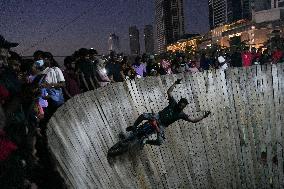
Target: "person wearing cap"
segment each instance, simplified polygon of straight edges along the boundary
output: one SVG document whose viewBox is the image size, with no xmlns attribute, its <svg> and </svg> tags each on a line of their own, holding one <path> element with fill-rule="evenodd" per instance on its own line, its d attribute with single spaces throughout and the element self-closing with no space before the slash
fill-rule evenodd
<svg viewBox="0 0 284 189">
<path fill-rule="evenodd" d="M 11 96 L 14 96 L 19 93 L 21 88 L 22 82 L 21 82 L 19 77 L 20 69 L 20 63 L 18 59 L 18 56 L 17 58 L 13 56 L 12 58 L 10 50 L 13 46 L 14 47 L 18 46 L 18 43 L 12 43 L 7 41 L 4 37 L 0 35 L 0 82 L 9 92 Z M 13 55 L 17 53 L 13 53 L 12 55 Z"/>
<path fill-rule="evenodd" d="M 183 110 L 188 104 L 188 102 L 186 98 L 181 98 L 178 103 L 174 98 L 172 92 L 176 86 L 176 85 L 181 84 L 181 79 L 178 79 L 168 90 L 167 92 L 169 101 L 169 105 L 157 114 L 153 116 L 158 120 L 159 124 L 159 132 L 157 132 L 157 139 L 155 140 L 145 140 L 144 139 L 143 144 L 158 145 L 158 146 L 162 144 L 164 139 L 164 129 L 168 127 L 168 126 L 181 119 L 189 122 L 196 123 L 202 120 L 210 115 L 212 113 L 209 111 L 205 111 L 203 116 L 195 119 L 190 118 L 187 114 L 185 114 Z M 138 117 L 133 126 L 126 128 L 127 131 L 131 131 L 135 132 L 140 123 L 144 120 L 148 120 L 152 119 L 153 115 L 152 113 L 144 113 Z"/>
<path fill-rule="evenodd" d="M 7 63 L 7 59 L 9 56 L 9 52 L 10 48 L 15 47 L 16 47 L 20 44 L 16 43 L 8 42 L 1 34 L 0 36 L 0 68 L 5 65 L 7 65 L 8 61 Z"/>
<path fill-rule="evenodd" d="M 159 65 L 155 62 L 155 58 L 154 55 L 150 55 L 149 59 L 147 63 L 146 69 L 147 73 L 147 75 L 152 76 L 158 76 L 159 74 L 160 69 Z"/>
</svg>

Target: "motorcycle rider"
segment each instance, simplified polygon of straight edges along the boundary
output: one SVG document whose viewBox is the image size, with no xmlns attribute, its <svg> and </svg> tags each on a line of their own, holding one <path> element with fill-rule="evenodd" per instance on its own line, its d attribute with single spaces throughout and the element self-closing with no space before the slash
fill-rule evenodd
<svg viewBox="0 0 284 189">
<path fill-rule="evenodd" d="M 182 119 L 189 122 L 196 123 L 202 120 L 210 115 L 212 113 L 209 111 L 205 111 L 203 116 L 199 118 L 193 119 L 183 112 L 184 108 L 187 106 L 188 102 L 186 98 L 181 98 L 178 103 L 173 97 L 172 92 L 176 86 L 176 85 L 181 84 L 181 79 L 179 79 L 168 89 L 167 93 L 169 102 L 169 105 L 157 114 L 154 115 L 154 117 L 158 120 L 159 124 L 159 130 L 156 130 L 157 135 L 157 139 L 155 140 L 144 140 L 142 145 L 148 144 L 152 145 L 156 145 L 158 146 L 162 144 L 164 139 L 164 129 L 166 128 L 173 123 L 181 119 Z M 153 117 L 153 113 L 144 113 L 139 116 L 135 122 L 134 125 L 126 128 L 126 131 L 131 131 L 135 132 L 140 123 L 144 120 L 151 120 Z"/>
</svg>

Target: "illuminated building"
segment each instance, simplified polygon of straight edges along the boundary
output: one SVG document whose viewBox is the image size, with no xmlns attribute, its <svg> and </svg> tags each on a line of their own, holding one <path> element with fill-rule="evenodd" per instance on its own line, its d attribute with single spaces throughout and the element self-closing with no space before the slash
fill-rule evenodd
<svg viewBox="0 0 284 189">
<path fill-rule="evenodd" d="M 231 38 L 235 37 L 239 37 L 241 41 L 246 43 L 250 48 L 254 47 L 257 48 L 265 46 L 267 41 L 274 36 L 270 34 L 274 31 L 278 31 L 284 38 L 284 21 L 278 21 L 266 23 L 254 23 L 249 21 L 241 20 L 236 22 L 217 27 L 206 34 L 206 36 L 200 37 L 196 39 L 190 39 L 180 42 L 169 45 L 167 49 L 169 51 L 185 51 L 186 46 L 190 46 L 195 47 L 192 49 L 203 49 L 210 48 L 214 44 L 215 44 L 224 48 L 230 47 L 230 42 Z"/>
<path fill-rule="evenodd" d="M 144 33 L 145 45 L 145 52 L 148 54 L 153 54 L 154 52 L 154 41 L 153 30 L 153 26 L 151 25 L 146 25 L 144 29 Z"/>
<path fill-rule="evenodd" d="M 129 28 L 129 32 L 130 46 L 130 54 L 133 55 L 139 55 L 140 53 L 140 46 L 139 35 L 139 31 L 136 26 L 132 26 Z"/>
<path fill-rule="evenodd" d="M 183 0 L 155 0 L 155 20 L 156 24 L 155 27 L 157 34 L 157 48 L 158 53 L 161 53 L 165 51 L 167 45 L 172 43 L 180 39 L 180 38 L 185 32 L 184 19 L 183 4 Z"/>
<path fill-rule="evenodd" d="M 221 25 L 223 25 L 229 23 L 234 22 L 241 19 L 246 19 L 250 20 L 251 18 L 251 7 L 250 0 L 210 0 L 208 1 L 209 9 L 209 18 L 210 28 L 212 29 Z"/>
<path fill-rule="evenodd" d="M 284 18 L 284 0 L 254 0 L 253 5 L 253 21 L 257 23 L 270 22 L 272 22 L 278 20 L 283 20 Z"/>
<path fill-rule="evenodd" d="M 199 41 L 201 37 L 195 37 L 195 38 L 184 40 L 180 40 L 177 42 L 173 44 L 168 45 L 167 47 L 167 51 L 175 52 L 180 51 L 178 52 L 183 52 L 185 51 L 187 47 L 192 47 L 192 50 L 197 50 Z"/>
<path fill-rule="evenodd" d="M 117 53 L 120 51 L 119 37 L 115 34 L 113 33 L 111 34 L 110 34 L 108 43 L 109 45 L 109 51 L 113 51 Z"/>
</svg>

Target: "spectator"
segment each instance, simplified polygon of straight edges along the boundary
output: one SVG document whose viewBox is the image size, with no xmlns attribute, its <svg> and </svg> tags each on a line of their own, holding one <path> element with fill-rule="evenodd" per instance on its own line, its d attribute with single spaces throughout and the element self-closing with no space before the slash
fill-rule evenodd
<svg viewBox="0 0 284 189">
<path fill-rule="evenodd" d="M 228 65 L 225 54 L 224 55 L 224 51 L 221 50 L 217 59 L 218 63 L 218 67 L 222 70 L 226 70 L 228 67 Z"/>
<path fill-rule="evenodd" d="M 257 57 L 260 61 L 262 54 L 262 48 L 261 47 L 257 49 L 257 51 L 254 56 L 255 60 Z"/>
<path fill-rule="evenodd" d="M 9 50 L 13 47 L 17 47 L 18 45 L 18 43 L 14 43 L 8 42 L 1 34 L 0 36 L 0 67 L 8 66 L 8 60 L 7 60 L 9 56 L 11 56 L 9 52 Z"/>
<path fill-rule="evenodd" d="M 280 48 L 276 47 L 275 47 L 273 52 L 272 53 L 272 63 L 275 64 L 279 62 L 282 58 L 283 57 L 283 53 Z"/>
<path fill-rule="evenodd" d="M 117 61 L 116 57 L 115 52 L 112 51 L 110 54 L 110 57 L 105 67 L 107 72 L 107 74 L 109 78 L 112 82 L 123 82 L 124 80 L 121 66 L 119 62 Z"/>
<path fill-rule="evenodd" d="M 136 72 L 136 74 L 138 78 L 145 77 L 147 72 L 146 69 L 145 63 L 144 65 L 141 61 L 142 60 L 140 56 L 137 56 L 135 59 L 135 61 L 133 65 L 132 66 L 133 68 Z"/>
<path fill-rule="evenodd" d="M 82 48 L 78 50 L 79 60 L 76 62 L 75 69 L 80 77 L 80 84 L 81 88 L 84 92 L 95 89 L 96 88 L 95 73 L 95 64 L 90 60 L 89 51 L 88 49 Z"/>
<path fill-rule="evenodd" d="M 94 84 L 96 87 L 100 87 L 100 85 L 97 77 L 97 73 L 98 67 L 97 69 L 98 64 L 97 66 L 98 62 L 98 54 L 96 50 L 92 48 L 89 51 L 89 56 L 91 63 L 91 68 L 93 72 L 92 77 Z"/>
<path fill-rule="evenodd" d="M 16 60 L 12 60 L 14 59 L 7 58 L 8 66 L 3 69 L 1 74 L 0 77 L 0 82 L 9 92 L 11 96 L 15 96 L 16 95 L 20 92 L 23 81 L 22 80 L 23 78 L 19 76 L 22 76 L 20 68 L 20 63 Z"/>
<path fill-rule="evenodd" d="M 3 60 L 4 58 L 6 62 L 7 60 L 7 64 L 3 64 L 3 66 L 0 72 L 0 84 L 2 85 L 2 92 L 4 92 L 3 90 L 7 90 L 9 94 L 9 96 L 14 96 L 18 94 L 20 92 L 22 84 L 25 81 L 23 75 L 24 77 L 23 71 L 22 73 L 21 68 L 20 59 L 15 59 L 11 57 L 2 57 Z M 4 94 L 3 98 L 5 96 Z"/>
<path fill-rule="evenodd" d="M 233 54 L 231 56 L 231 66 L 234 67 L 242 67 L 242 55 L 239 47 L 237 47 L 236 50 L 234 50 Z"/>
<path fill-rule="evenodd" d="M 97 55 L 98 57 L 98 52 L 94 49 L 90 49 L 89 52 L 89 56 L 90 60 L 94 63 L 96 60 Z"/>
<path fill-rule="evenodd" d="M 165 58 L 163 58 L 161 62 L 161 73 L 162 75 L 166 75 L 173 74 L 172 70 L 172 66 L 170 61 L 169 61 Z"/>
<path fill-rule="evenodd" d="M 253 54 L 249 51 L 249 48 L 245 48 L 245 50 L 242 54 L 242 59 L 243 67 L 248 67 L 252 65 L 253 58 Z"/>
<path fill-rule="evenodd" d="M 96 62 L 97 61 L 98 62 L 97 65 L 96 73 L 96 77 L 98 81 L 99 86 L 102 87 L 103 87 L 109 84 L 111 81 L 108 76 L 107 73 L 106 69 L 105 68 L 105 60 L 101 59 L 102 58 L 97 58 Z"/>
<path fill-rule="evenodd" d="M 141 61 L 141 63 L 145 65 L 146 67 L 149 59 L 148 56 L 144 53 L 142 56 Z"/>
<path fill-rule="evenodd" d="M 209 69 L 212 65 L 213 63 L 210 59 L 210 58 L 207 53 L 203 53 L 201 56 L 200 61 L 200 66 L 201 70 L 209 70 Z"/>
<path fill-rule="evenodd" d="M 39 63 L 37 62 L 34 63 L 33 60 L 26 60 L 25 63 L 29 65 L 30 68 L 27 68 L 27 83 L 35 85 L 40 85 L 45 82 L 45 79 L 46 75 L 41 73 L 42 70 L 40 70 L 41 68 Z M 43 87 L 40 88 L 41 94 L 38 99 L 38 102 L 37 102 L 40 107 L 40 108 L 47 109 L 48 105 L 48 101 L 47 100 L 48 96 L 47 89 Z"/>
<path fill-rule="evenodd" d="M 260 58 L 256 57 L 253 62 L 253 65 L 260 65 L 261 63 L 260 62 Z"/>
<path fill-rule="evenodd" d="M 264 50 L 262 55 L 261 56 L 260 60 L 261 64 L 269 64 L 272 62 L 272 58 L 271 51 L 269 49 L 265 49 L 267 50 Z"/>
<path fill-rule="evenodd" d="M 253 55 L 253 60 L 251 61 L 255 61 L 254 60 L 257 56 L 257 49 L 254 47 L 252 47 L 250 53 L 251 51 L 252 57 Z"/>
<path fill-rule="evenodd" d="M 174 71 L 174 73 L 184 73 L 186 70 L 186 63 L 183 56 L 179 56 L 175 59 L 174 63 L 175 62 L 172 67 Z"/>
<path fill-rule="evenodd" d="M 154 55 L 150 55 L 149 59 L 147 63 L 146 69 L 147 75 L 154 76 L 155 76 L 159 75 L 159 71 L 160 71 L 159 65 L 155 62 L 155 58 Z"/>
<path fill-rule="evenodd" d="M 192 73 L 193 74 L 199 72 L 198 67 L 197 69 L 196 64 L 193 60 L 190 65 L 190 68 L 188 68 L 188 72 Z"/>
<path fill-rule="evenodd" d="M 10 95 L 9 91 L 6 89 L 4 85 L 0 84 L 0 105 L 4 105 L 9 99 Z"/>
<path fill-rule="evenodd" d="M 126 57 L 123 58 L 125 59 L 121 62 L 121 66 L 122 72 L 124 76 L 125 80 L 132 80 L 136 78 L 137 78 L 136 71 L 132 68 L 134 67 L 130 66 L 126 60 Z"/>
<path fill-rule="evenodd" d="M 80 82 L 79 77 L 75 70 L 75 64 L 74 60 L 75 60 L 73 57 L 69 56 L 64 59 L 64 63 L 65 69 L 63 72 L 64 77 L 65 81 L 65 85 L 64 90 L 65 94 L 68 99 L 80 93 L 80 88 L 79 84 Z"/>
<path fill-rule="evenodd" d="M 41 87 L 46 88 L 49 96 L 48 101 L 48 117 L 52 117 L 51 116 L 56 110 L 56 109 L 64 103 L 63 89 L 65 86 L 65 79 L 63 74 L 61 70 L 57 67 L 53 67 L 52 62 L 53 62 L 49 55 L 47 54 L 43 54 L 44 62 L 43 66 L 39 68 L 44 71 L 40 73 L 45 75 L 45 80 L 41 85 Z M 41 60 L 38 66 L 42 65 L 42 61 Z"/>
</svg>

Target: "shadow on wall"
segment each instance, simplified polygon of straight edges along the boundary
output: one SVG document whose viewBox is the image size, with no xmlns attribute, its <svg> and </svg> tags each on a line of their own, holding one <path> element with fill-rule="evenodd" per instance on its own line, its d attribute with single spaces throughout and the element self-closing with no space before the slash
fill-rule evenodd
<svg viewBox="0 0 284 189">
<path fill-rule="evenodd" d="M 55 114 L 51 119 L 48 128 L 48 134 L 50 147 L 59 164 L 59 169 L 69 183 L 70 188 L 199 188 L 278 188 L 284 188 L 283 155 L 283 139 L 282 134 L 284 125 L 283 112 L 284 84 L 284 65 L 277 65 L 253 66 L 249 68 L 230 69 L 226 73 L 216 70 L 191 75 L 187 74 L 145 78 L 115 84 L 79 95 L 66 102 Z M 109 148 L 118 141 L 118 134 L 128 126 L 132 125 L 140 113 L 153 111 L 158 112 L 167 105 L 166 90 L 178 78 L 183 78 L 183 84 L 174 90 L 174 98 L 186 97 L 190 103 L 184 111 L 192 117 L 198 116 L 200 110 L 210 110 L 213 114 L 199 123 L 195 124 L 179 121 L 167 128 L 165 142 L 161 147 L 146 146 L 141 153 L 134 157 L 130 154 L 123 156 L 111 167 L 108 163 L 106 155 Z M 266 154 L 267 161 L 263 161 L 263 154 Z M 277 158 L 277 163 L 271 160 Z"/>
</svg>

